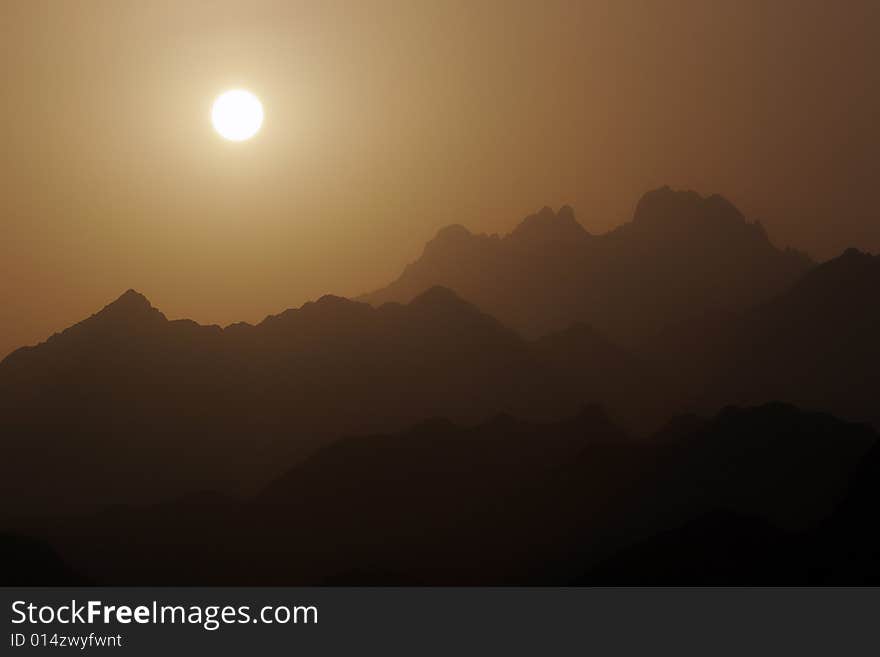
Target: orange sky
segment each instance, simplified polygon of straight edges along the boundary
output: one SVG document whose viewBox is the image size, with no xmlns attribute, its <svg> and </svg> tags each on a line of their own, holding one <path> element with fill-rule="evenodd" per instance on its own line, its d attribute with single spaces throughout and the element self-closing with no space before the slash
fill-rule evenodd
<svg viewBox="0 0 880 657">
<path fill-rule="evenodd" d="M 0 354 L 41 339 L 98 309 L 130 286 L 140 290 L 170 317 L 188 316 L 205 323 L 252 321 L 326 293 L 352 295 L 383 285 L 419 254 L 422 244 L 446 223 L 462 223 L 477 231 L 504 232 L 537 207 L 570 203 L 587 229 L 600 232 L 628 219 L 640 193 L 664 184 L 728 196 L 751 218 L 761 218 L 774 240 L 828 258 L 850 245 L 880 251 L 880 222 L 875 199 L 875 157 L 880 145 L 879 2 L 863 0 L 835 4 L 822 0 L 499 2 L 195 2 L 92 2 L 4 1 L 0 33 L 0 62 L 5 88 L 0 113 L 0 226 Z M 223 141 L 210 128 L 210 104 L 219 91 L 240 86 L 253 90 L 265 104 L 266 120 L 257 138 L 239 145 Z"/>
</svg>

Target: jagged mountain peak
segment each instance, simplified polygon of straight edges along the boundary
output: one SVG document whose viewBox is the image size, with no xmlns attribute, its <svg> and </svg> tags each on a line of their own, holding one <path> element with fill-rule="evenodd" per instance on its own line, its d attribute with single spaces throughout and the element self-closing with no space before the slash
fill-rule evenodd
<svg viewBox="0 0 880 657">
<path fill-rule="evenodd" d="M 745 217 L 732 203 L 722 196 L 715 194 L 705 197 L 692 190 L 673 190 L 669 185 L 644 193 L 637 204 L 633 221 L 637 223 L 651 223 L 675 221 L 690 221 L 698 219 L 723 221 L 734 223 L 745 223 Z"/>
<path fill-rule="evenodd" d="M 423 258 L 434 259 L 442 259 L 450 254 L 477 247 L 489 238 L 485 235 L 477 235 L 470 232 L 467 228 L 460 224 L 452 224 L 440 229 L 434 237 L 426 243 L 423 254 Z"/>
<path fill-rule="evenodd" d="M 141 293 L 133 289 L 129 289 L 85 322 L 109 322 L 140 323 L 160 321 L 166 321 L 165 316 L 158 309 L 154 308 L 148 299 Z"/>
<path fill-rule="evenodd" d="M 858 262 L 866 264 L 880 262 L 880 256 L 875 256 L 868 252 L 854 247 L 850 247 L 845 250 L 838 259 L 853 263 Z"/>
<path fill-rule="evenodd" d="M 821 298 L 831 301 L 835 304 L 860 303 L 875 291 L 880 277 L 880 257 L 854 248 L 849 248 L 837 257 L 820 264 L 807 273 L 794 287 L 788 295 L 790 299 L 799 299 L 808 304 L 818 303 Z"/>
<path fill-rule="evenodd" d="M 450 241 L 456 241 L 472 237 L 472 233 L 464 226 L 460 224 L 451 224 L 440 229 L 435 236 L 434 240 L 443 242 Z"/>
<path fill-rule="evenodd" d="M 153 308 L 151 303 L 144 295 L 137 291 L 130 288 L 123 293 L 115 300 L 106 306 L 101 312 L 110 311 L 119 312 L 137 310 L 149 310 Z"/>
<path fill-rule="evenodd" d="M 842 254 L 815 267 L 804 280 L 807 281 L 825 278 L 845 278 L 850 277 L 858 279 L 871 274 L 880 274 L 880 256 L 875 256 L 870 253 L 854 248 L 848 248 Z"/>
<path fill-rule="evenodd" d="M 292 323 L 297 324 L 303 322 L 348 322 L 355 318 L 371 314 L 375 310 L 367 304 L 336 295 L 327 294 L 314 301 L 308 301 L 297 308 L 289 308 L 277 314 L 269 315 L 256 326 L 262 328 L 287 326 Z"/>
<path fill-rule="evenodd" d="M 575 322 L 585 321 L 616 343 L 632 347 L 667 326 L 710 311 L 743 309 L 782 293 L 814 264 L 801 254 L 776 248 L 758 222 L 751 222 L 727 199 L 664 187 L 646 193 L 639 201 L 634 220 L 603 234 L 591 234 L 578 223 L 571 207 L 543 208 L 525 218 L 506 236 L 474 234 L 459 225 L 446 227 L 425 248 L 423 256 L 407 266 L 399 278 L 386 287 L 358 298 L 377 306 L 393 301 L 406 303 L 434 285 L 447 286 L 501 322 L 530 337 L 555 332 Z"/>
<path fill-rule="evenodd" d="M 469 303 L 457 295 L 455 291 L 448 287 L 440 285 L 436 285 L 431 287 L 413 299 L 408 305 L 412 307 L 448 307 L 452 306 L 467 307 L 472 307 Z"/>
<path fill-rule="evenodd" d="M 587 231 L 576 220 L 573 208 L 568 205 L 563 205 L 556 213 L 549 206 L 545 206 L 539 211 L 526 217 L 514 230 L 508 237 L 515 240 L 536 240 L 541 241 L 549 239 L 575 239 L 584 237 L 588 235 Z"/>
<path fill-rule="evenodd" d="M 322 295 L 317 301 L 311 303 L 312 306 L 321 307 L 338 307 L 356 305 L 364 305 L 344 297 L 331 294 Z"/>
<path fill-rule="evenodd" d="M 404 307 L 398 306 L 398 313 L 401 307 L 404 315 L 432 325 L 437 329 L 458 332 L 452 327 L 467 327 L 467 330 L 478 329 L 479 334 L 485 335 L 486 330 L 496 338 L 504 335 L 505 342 L 515 334 L 504 326 L 494 317 L 484 313 L 481 309 L 459 295 L 449 287 L 437 285 L 431 287 L 417 296 Z"/>
<path fill-rule="evenodd" d="M 83 344 L 84 340 L 98 346 L 103 337 L 109 335 L 117 335 L 121 336 L 152 333 L 158 328 L 169 324 L 165 315 L 151 305 L 148 299 L 142 294 L 133 289 L 128 289 L 115 300 L 87 318 L 51 336 L 45 341 L 36 345 L 24 347 L 14 351 L 0 362 L 7 365 L 14 363 L 22 364 L 34 354 L 41 353 L 46 349 L 51 350 L 73 344 Z"/>
</svg>

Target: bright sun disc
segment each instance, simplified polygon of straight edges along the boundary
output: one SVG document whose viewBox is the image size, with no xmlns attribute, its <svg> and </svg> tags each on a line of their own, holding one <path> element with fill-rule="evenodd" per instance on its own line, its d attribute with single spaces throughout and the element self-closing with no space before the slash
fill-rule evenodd
<svg viewBox="0 0 880 657">
<path fill-rule="evenodd" d="M 213 126 L 222 137 L 232 141 L 242 141 L 250 138 L 259 130 L 263 121 L 263 108 L 258 98 L 253 94 L 245 90 L 237 89 L 228 91 L 218 96 L 213 105 L 211 117 Z"/>
</svg>

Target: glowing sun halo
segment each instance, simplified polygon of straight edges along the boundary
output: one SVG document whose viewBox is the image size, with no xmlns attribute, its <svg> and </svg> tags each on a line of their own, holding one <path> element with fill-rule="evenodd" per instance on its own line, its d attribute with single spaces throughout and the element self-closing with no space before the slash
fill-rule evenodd
<svg viewBox="0 0 880 657">
<path fill-rule="evenodd" d="M 213 126 L 220 135 L 226 139 L 233 141 L 243 141 L 249 139 L 259 131 L 264 118 L 262 105 L 257 97 L 249 91 L 237 89 L 225 92 L 217 97 L 213 103 L 211 116 Z"/>
</svg>

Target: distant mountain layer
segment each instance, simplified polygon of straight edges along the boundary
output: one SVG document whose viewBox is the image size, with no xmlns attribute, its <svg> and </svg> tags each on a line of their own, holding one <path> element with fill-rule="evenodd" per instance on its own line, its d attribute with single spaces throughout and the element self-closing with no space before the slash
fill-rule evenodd
<svg viewBox="0 0 880 657">
<path fill-rule="evenodd" d="M 645 194 L 639 202 L 632 221 L 604 235 L 591 235 L 578 224 L 570 207 L 565 206 L 555 213 L 548 207 L 527 218 L 507 236 L 474 235 L 458 224 L 443 229 L 426 245 L 422 256 L 389 286 L 360 298 L 376 306 L 389 301 L 406 302 L 434 285 L 447 286 L 509 326 L 530 335 L 540 335 L 580 321 L 625 344 L 634 345 L 667 326 L 713 311 L 739 311 L 781 292 L 813 266 L 804 254 L 775 248 L 759 223 L 749 223 L 731 203 L 717 195 L 705 198 L 693 192 L 677 192 L 666 187 Z"/>
</svg>

